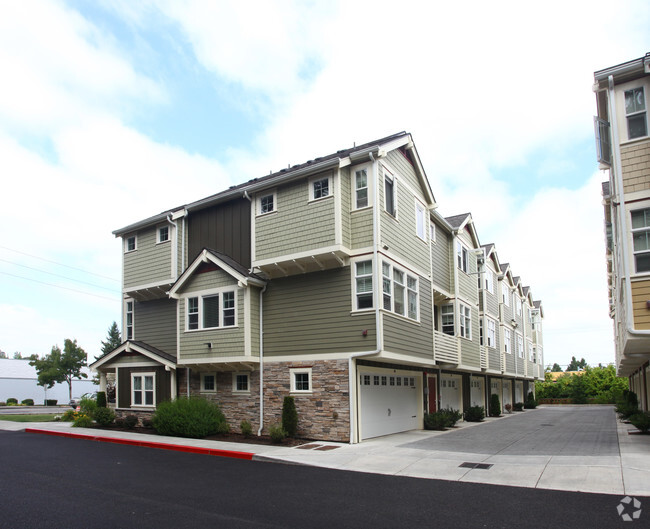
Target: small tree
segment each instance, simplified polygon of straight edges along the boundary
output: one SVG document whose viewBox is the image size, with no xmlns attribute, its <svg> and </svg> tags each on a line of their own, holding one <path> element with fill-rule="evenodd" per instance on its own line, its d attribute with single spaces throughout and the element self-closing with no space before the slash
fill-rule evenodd
<svg viewBox="0 0 650 529">
<path fill-rule="evenodd" d="M 82 348 L 78 346 L 76 340 L 65 339 L 63 353 L 58 346 L 52 347 L 51 353 L 44 358 L 31 360 L 29 364 L 35 367 L 37 372 L 39 385 L 49 388 L 53 387 L 55 383 L 61 383 L 66 382 L 69 387 L 69 398 L 72 399 L 72 380 L 75 378 L 87 378 L 86 374 L 81 372 L 81 368 L 86 365 L 87 355 Z"/>
<path fill-rule="evenodd" d="M 555 363 L 554 363 L 551 369 L 551 372 L 562 372 L 563 370 L 559 364 Z"/>
<path fill-rule="evenodd" d="M 572 355 L 572 359 L 570 364 L 568 365 L 566 370 L 567 372 L 572 371 L 577 371 L 584 370 L 588 365 L 585 359 L 583 357 L 579 362 L 574 355 L 573 357 Z"/>
<path fill-rule="evenodd" d="M 501 415 L 501 406 L 499 397 L 496 393 L 491 395 L 489 411 L 491 417 L 497 417 Z"/>
<path fill-rule="evenodd" d="M 101 350 L 102 356 L 108 354 L 121 345 L 121 336 L 116 322 L 114 321 L 108 330 L 107 335 L 106 341 L 101 341 L 102 346 Z"/>
<path fill-rule="evenodd" d="M 19 352 L 15 352 L 13 355 L 13 359 L 23 359 L 23 357 L 21 353 Z"/>
<path fill-rule="evenodd" d="M 284 399 L 282 413 L 282 429 L 286 432 L 288 437 L 295 437 L 297 431 L 298 421 L 297 411 L 295 405 L 294 397 L 290 396 L 286 396 Z"/>
</svg>

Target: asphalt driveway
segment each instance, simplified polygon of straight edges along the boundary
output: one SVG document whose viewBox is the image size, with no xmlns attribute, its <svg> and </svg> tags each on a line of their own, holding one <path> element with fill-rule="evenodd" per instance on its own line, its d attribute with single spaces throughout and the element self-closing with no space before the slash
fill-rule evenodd
<svg viewBox="0 0 650 529">
<path fill-rule="evenodd" d="M 505 420 L 486 423 L 477 428 L 464 428 L 438 436 L 430 437 L 402 445 L 403 447 L 428 450 L 462 452 L 487 455 L 554 456 L 619 456 L 616 415 L 613 407 L 564 407 L 540 408 L 534 412 L 516 412 Z"/>
</svg>

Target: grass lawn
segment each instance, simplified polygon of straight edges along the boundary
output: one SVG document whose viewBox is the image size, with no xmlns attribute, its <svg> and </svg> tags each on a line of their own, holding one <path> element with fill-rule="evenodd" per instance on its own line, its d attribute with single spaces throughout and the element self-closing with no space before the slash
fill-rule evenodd
<svg viewBox="0 0 650 529">
<path fill-rule="evenodd" d="M 0 414 L 0 420 L 19 422 L 48 422 L 53 421 L 54 417 L 62 414 L 28 414 L 20 415 Z"/>
</svg>

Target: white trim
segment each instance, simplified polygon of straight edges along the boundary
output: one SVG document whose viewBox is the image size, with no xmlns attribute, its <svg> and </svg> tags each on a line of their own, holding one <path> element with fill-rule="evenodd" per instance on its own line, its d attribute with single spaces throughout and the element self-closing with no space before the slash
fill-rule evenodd
<svg viewBox="0 0 650 529">
<path fill-rule="evenodd" d="M 171 231 L 171 227 L 169 223 L 156 226 L 156 245 L 169 243 L 172 242 Z M 167 229 L 167 239 L 161 241 L 161 230 L 165 228 Z"/>
<path fill-rule="evenodd" d="M 306 367 L 304 368 L 292 368 L 289 370 L 290 374 L 290 394 L 312 394 L 313 392 L 312 367 Z M 296 389 L 295 380 L 295 374 L 308 374 L 308 382 L 309 390 L 300 390 Z"/>
<path fill-rule="evenodd" d="M 242 355 L 226 357 L 216 356 L 212 357 L 188 358 L 184 357 L 182 352 L 179 354 L 177 367 L 181 368 L 185 368 L 189 366 L 202 365 L 207 365 L 211 366 L 223 364 L 223 365 L 235 363 L 259 363 L 259 357 Z"/>
<path fill-rule="evenodd" d="M 341 170 L 338 168 L 336 172 L 333 176 L 333 182 L 335 198 L 334 208 L 335 224 L 335 244 L 342 245 L 342 209 L 341 174 Z"/>
<path fill-rule="evenodd" d="M 251 292 L 250 288 L 245 288 L 244 291 L 244 352 L 246 356 L 250 356 L 252 352 L 252 333 L 251 302 Z"/>
<path fill-rule="evenodd" d="M 278 211 L 277 196 L 277 189 L 273 188 L 262 191 L 256 194 L 255 203 L 255 212 L 257 217 L 265 216 L 274 213 Z M 273 208 L 270 210 L 262 213 L 262 199 L 267 197 L 272 195 L 273 199 Z"/>
<path fill-rule="evenodd" d="M 351 313 L 374 311 L 378 304 L 376 299 L 375 290 L 375 282 L 373 260 L 372 256 L 364 256 L 351 259 L 350 265 L 352 286 L 351 291 Z M 372 296 L 372 303 L 370 307 L 358 308 L 358 302 L 357 281 L 358 277 L 370 278 L 372 282 L 372 289 L 370 293 Z M 369 262 L 371 269 L 370 273 L 362 274 L 361 276 L 357 276 L 357 264 L 362 263 L 363 262 Z M 368 294 L 368 292 L 363 292 L 363 294 Z"/>
<path fill-rule="evenodd" d="M 124 317 L 123 326 L 123 337 L 124 341 L 131 340 L 135 340 L 135 300 L 129 297 L 124 299 L 123 302 Z M 128 323 L 128 318 L 129 312 L 128 307 L 131 303 L 131 312 L 130 310 L 131 318 L 131 336 L 128 335 L 129 326 Z"/>
<path fill-rule="evenodd" d="M 164 287 L 168 287 L 174 284 L 175 278 L 171 277 L 167 280 L 159 281 L 154 283 L 125 287 L 122 290 L 122 294 L 128 294 L 132 292 L 137 292 L 143 290 Z"/>
<path fill-rule="evenodd" d="M 251 379 L 250 372 L 240 371 L 232 373 L 232 394 L 251 394 Z M 237 376 L 247 376 L 247 390 L 241 390 L 237 389 Z"/>
<path fill-rule="evenodd" d="M 91 369 L 96 370 L 100 367 L 110 362 L 114 358 L 123 352 L 129 352 L 134 351 L 154 361 L 158 365 L 163 365 L 171 369 L 176 369 L 176 364 L 168 360 L 164 359 L 137 345 L 131 342 L 125 342 L 111 353 L 98 359 L 89 366 Z M 128 365 L 136 365 L 134 363 Z"/>
<path fill-rule="evenodd" d="M 183 330 L 184 333 L 189 333 L 208 330 L 213 331 L 224 329 L 231 329 L 239 327 L 238 300 L 238 292 L 242 289 L 235 286 L 231 286 L 186 293 L 179 298 L 184 304 L 185 319 Z M 203 327 L 204 299 L 219 296 L 219 325 L 214 327 Z M 234 297 L 234 303 L 233 307 L 234 311 L 234 325 L 224 325 L 224 309 L 223 305 L 224 299 L 222 294 L 233 293 Z M 197 316 L 198 320 L 196 329 L 189 329 L 189 314 L 188 310 L 189 300 L 194 298 L 198 298 Z"/>
<path fill-rule="evenodd" d="M 430 225 L 427 231 L 427 222 L 428 218 L 426 206 L 416 197 L 414 198 L 415 204 L 415 220 L 416 234 L 417 238 L 418 238 L 426 243 L 427 241 L 427 233 L 430 229 Z M 422 236 L 418 232 L 418 228 L 419 224 L 418 222 L 420 209 L 421 207 L 421 212 Z"/>
<path fill-rule="evenodd" d="M 353 252 L 343 245 L 338 244 L 330 246 L 323 247 L 292 254 L 287 254 L 257 261 L 252 261 L 252 268 L 258 268 L 266 266 L 273 265 L 287 261 L 291 261 L 310 257 L 314 255 L 337 253 L 344 253 L 345 255 L 349 255 Z M 248 281 L 252 282 L 253 280 L 249 278 Z"/>
<path fill-rule="evenodd" d="M 138 247 L 137 241 L 138 239 L 137 234 L 136 234 L 123 238 L 123 251 L 125 254 L 130 253 L 137 251 Z M 132 249 L 128 249 L 128 241 L 131 239 L 135 240 L 134 241 L 134 248 Z"/>
<path fill-rule="evenodd" d="M 157 403 L 156 394 L 156 372 L 131 372 L 131 408 L 143 408 L 150 409 L 155 408 Z M 135 392 L 136 392 L 134 381 L 135 378 L 142 378 L 142 387 L 138 391 L 142 392 L 142 404 L 135 404 Z M 145 377 L 152 377 L 152 390 L 147 390 L 145 386 Z M 153 404 L 145 404 L 146 400 L 146 391 L 151 391 L 153 399 Z"/>
<path fill-rule="evenodd" d="M 217 373 L 213 371 L 211 372 L 200 372 L 200 393 L 217 393 Z M 205 389 L 205 381 L 204 377 L 213 375 L 214 379 L 214 389 Z"/>
<path fill-rule="evenodd" d="M 371 178 L 371 173 L 370 168 L 371 164 L 366 162 L 352 167 L 350 169 L 351 197 L 351 212 L 371 208 L 373 203 L 373 195 L 374 191 Z M 366 175 L 366 183 L 367 197 L 366 196 L 367 205 L 359 207 L 357 204 L 357 200 L 356 173 L 360 171 L 365 171 Z"/>
<path fill-rule="evenodd" d="M 328 173 L 323 174 L 323 173 L 312 176 L 308 179 L 308 203 L 317 202 L 329 199 L 334 197 L 334 191 L 333 172 L 329 171 Z M 323 180 L 327 180 L 328 194 L 317 198 L 315 198 L 314 193 L 314 183 Z"/>
</svg>

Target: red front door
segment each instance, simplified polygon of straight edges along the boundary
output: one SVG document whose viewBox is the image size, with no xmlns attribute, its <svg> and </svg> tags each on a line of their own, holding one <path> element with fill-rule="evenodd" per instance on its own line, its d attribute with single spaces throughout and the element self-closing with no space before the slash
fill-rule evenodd
<svg viewBox="0 0 650 529">
<path fill-rule="evenodd" d="M 437 376 L 427 376 L 428 398 L 428 413 L 435 413 L 437 410 L 437 402 L 438 398 L 437 389 Z"/>
</svg>

